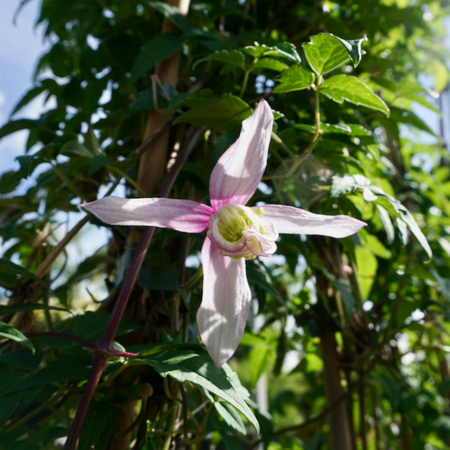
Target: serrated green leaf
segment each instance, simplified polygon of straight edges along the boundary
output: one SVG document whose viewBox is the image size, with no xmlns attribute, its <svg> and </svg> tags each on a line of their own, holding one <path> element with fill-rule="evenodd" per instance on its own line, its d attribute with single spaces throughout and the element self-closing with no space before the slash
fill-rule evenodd
<svg viewBox="0 0 450 450">
<path fill-rule="evenodd" d="M 35 352 L 35 348 L 31 341 L 18 330 L 7 324 L 0 321 L 0 337 L 13 340 L 26 347 L 34 353 Z"/>
<path fill-rule="evenodd" d="M 348 51 L 341 41 L 332 35 L 323 33 L 310 37 L 311 42 L 303 44 L 303 48 L 307 61 L 314 72 L 318 75 L 323 75 L 345 64 L 350 58 Z"/>
<path fill-rule="evenodd" d="M 259 425 L 254 415 L 233 385 L 226 371 L 222 368 L 217 367 L 206 352 L 196 352 L 188 350 L 181 351 L 175 350 L 157 354 L 143 358 L 142 361 L 152 366 L 162 377 L 170 376 L 181 383 L 188 381 L 200 386 L 229 403 L 239 411 L 251 422 L 259 433 Z"/>
<path fill-rule="evenodd" d="M 383 100 L 378 96 L 364 83 L 352 76 L 344 75 L 336 75 L 326 80 L 320 87 L 320 92 L 338 103 L 342 103 L 346 100 L 357 105 L 360 105 L 383 112 L 384 114 L 389 115 L 389 109 Z"/>
<path fill-rule="evenodd" d="M 295 65 L 287 69 L 283 70 L 277 80 L 281 83 L 276 86 L 273 92 L 276 93 L 283 93 L 305 89 L 313 85 L 315 77 L 312 72 L 300 66 Z"/>
<path fill-rule="evenodd" d="M 134 84 L 139 77 L 153 69 L 158 62 L 169 57 L 176 51 L 181 49 L 186 37 L 171 33 L 163 33 L 155 36 L 146 43 L 139 53 L 131 71 L 130 83 Z"/>
<path fill-rule="evenodd" d="M 270 47 L 264 44 L 260 45 L 259 43 L 255 42 L 254 46 L 248 46 L 243 49 L 245 52 L 258 59 L 264 56 L 270 56 L 281 57 L 297 63 L 301 63 L 300 57 L 297 52 L 294 45 L 290 43 L 283 43 L 276 46 Z"/>
<path fill-rule="evenodd" d="M 207 127 L 218 131 L 222 131 L 241 126 L 242 121 L 252 114 L 251 108 L 242 100 L 237 96 L 225 94 L 221 97 L 205 101 L 192 109 L 180 115 L 174 122 L 175 124 L 184 122 Z"/>
<path fill-rule="evenodd" d="M 44 287 L 48 287 L 46 283 L 40 278 L 28 271 L 22 267 L 4 258 L 0 258 L 0 271 L 4 273 L 12 274 L 26 277 L 38 282 Z"/>
</svg>

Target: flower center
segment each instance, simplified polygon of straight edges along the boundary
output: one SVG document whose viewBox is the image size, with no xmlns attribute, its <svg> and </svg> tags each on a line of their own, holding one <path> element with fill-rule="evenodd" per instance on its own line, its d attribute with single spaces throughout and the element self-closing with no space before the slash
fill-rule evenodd
<svg viewBox="0 0 450 450">
<path fill-rule="evenodd" d="M 268 256 L 274 253 L 276 249 L 275 241 L 278 237 L 278 232 L 270 221 L 263 218 L 264 211 L 262 207 L 252 208 L 236 204 L 229 203 L 223 206 L 211 216 L 209 224 L 208 236 L 216 246 L 220 249 L 223 256 L 227 256 L 239 258 L 244 257 L 249 259 L 259 256 Z"/>
</svg>

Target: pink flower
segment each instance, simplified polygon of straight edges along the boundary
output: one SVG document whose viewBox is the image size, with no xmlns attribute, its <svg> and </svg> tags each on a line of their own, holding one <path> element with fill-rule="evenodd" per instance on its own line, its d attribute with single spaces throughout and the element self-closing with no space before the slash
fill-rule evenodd
<svg viewBox="0 0 450 450">
<path fill-rule="evenodd" d="M 117 225 L 163 227 L 189 233 L 207 232 L 201 252 L 204 279 L 202 303 L 197 313 L 197 323 L 203 342 L 216 365 L 220 367 L 233 355 L 243 335 L 251 302 L 251 292 L 246 277 L 245 260 L 257 257 L 271 256 L 276 250 L 276 241 L 280 233 L 321 235 L 342 238 L 357 232 L 365 223 L 347 216 L 330 216 L 314 214 L 295 207 L 280 205 L 265 205 L 261 207 L 249 207 L 245 206 L 256 190 L 265 170 L 273 123 L 273 114 L 266 100 L 261 100 L 253 115 L 244 121 L 239 138 L 219 159 L 211 174 L 210 181 L 210 195 L 211 207 L 188 200 L 156 198 L 127 199 L 115 197 L 108 197 L 82 206 L 106 223 Z"/>
</svg>

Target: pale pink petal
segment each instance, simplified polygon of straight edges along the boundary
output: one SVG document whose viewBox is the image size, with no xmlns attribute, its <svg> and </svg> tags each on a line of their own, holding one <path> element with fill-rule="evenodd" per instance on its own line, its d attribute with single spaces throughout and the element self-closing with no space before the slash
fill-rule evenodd
<svg viewBox="0 0 450 450">
<path fill-rule="evenodd" d="M 188 200 L 183 200 L 163 198 L 150 198 L 128 199 L 110 196 L 93 202 L 81 205 L 83 208 L 92 213 L 104 222 L 113 225 L 136 226 L 151 226 L 174 229 L 180 231 L 190 233 L 199 233 L 208 229 L 208 224 L 209 218 L 213 211 L 211 207 Z"/>
<path fill-rule="evenodd" d="M 221 206 L 227 203 L 233 203 L 245 205 L 255 191 L 263 175 L 267 162 L 268 149 L 270 142 L 273 124 L 273 116 L 272 111 L 268 103 L 262 99 L 259 103 L 252 116 L 243 121 L 240 135 L 236 142 L 220 157 L 212 172 L 210 180 L 210 197 L 212 206 L 216 211 Z"/>
<path fill-rule="evenodd" d="M 202 247 L 203 280 L 203 296 L 201 305 L 197 313 L 197 324 L 203 341 L 210 355 L 218 367 L 222 366 L 234 353 L 243 335 L 251 302 L 251 292 L 247 281 L 245 267 L 245 259 L 235 260 L 221 255 L 219 251 L 207 236 Z"/>
<path fill-rule="evenodd" d="M 295 207 L 280 205 L 263 205 L 264 214 L 263 217 L 271 222 L 277 229 L 279 234 L 294 234 L 317 235 L 329 236 L 337 238 L 342 238 L 354 234 L 367 224 L 348 216 L 340 215 L 332 216 L 315 214 Z"/>
</svg>

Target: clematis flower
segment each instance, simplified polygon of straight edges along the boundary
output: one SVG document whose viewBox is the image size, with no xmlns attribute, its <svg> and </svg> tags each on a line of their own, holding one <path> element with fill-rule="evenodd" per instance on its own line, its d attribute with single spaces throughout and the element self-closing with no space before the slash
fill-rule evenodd
<svg viewBox="0 0 450 450">
<path fill-rule="evenodd" d="M 239 138 L 219 159 L 211 174 L 209 186 L 211 207 L 194 201 L 163 198 L 148 198 L 130 199 L 108 197 L 82 206 L 107 224 L 135 226 L 152 226 L 172 229 L 189 233 L 207 233 L 201 251 L 203 270 L 203 293 L 202 302 L 197 314 L 197 322 L 202 340 L 216 365 L 220 367 L 233 355 L 243 335 L 252 297 L 246 275 L 245 260 L 257 257 L 268 257 L 276 251 L 276 240 L 280 234 L 324 235 L 339 238 L 350 236 L 367 224 L 351 217 L 339 215 L 335 216 L 319 215 L 295 207 L 280 205 L 265 205 L 261 207 L 251 207 L 245 206 L 255 192 L 265 170 L 273 123 L 273 114 L 266 100 L 261 100 L 253 115 L 244 121 Z"/>
</svg>

